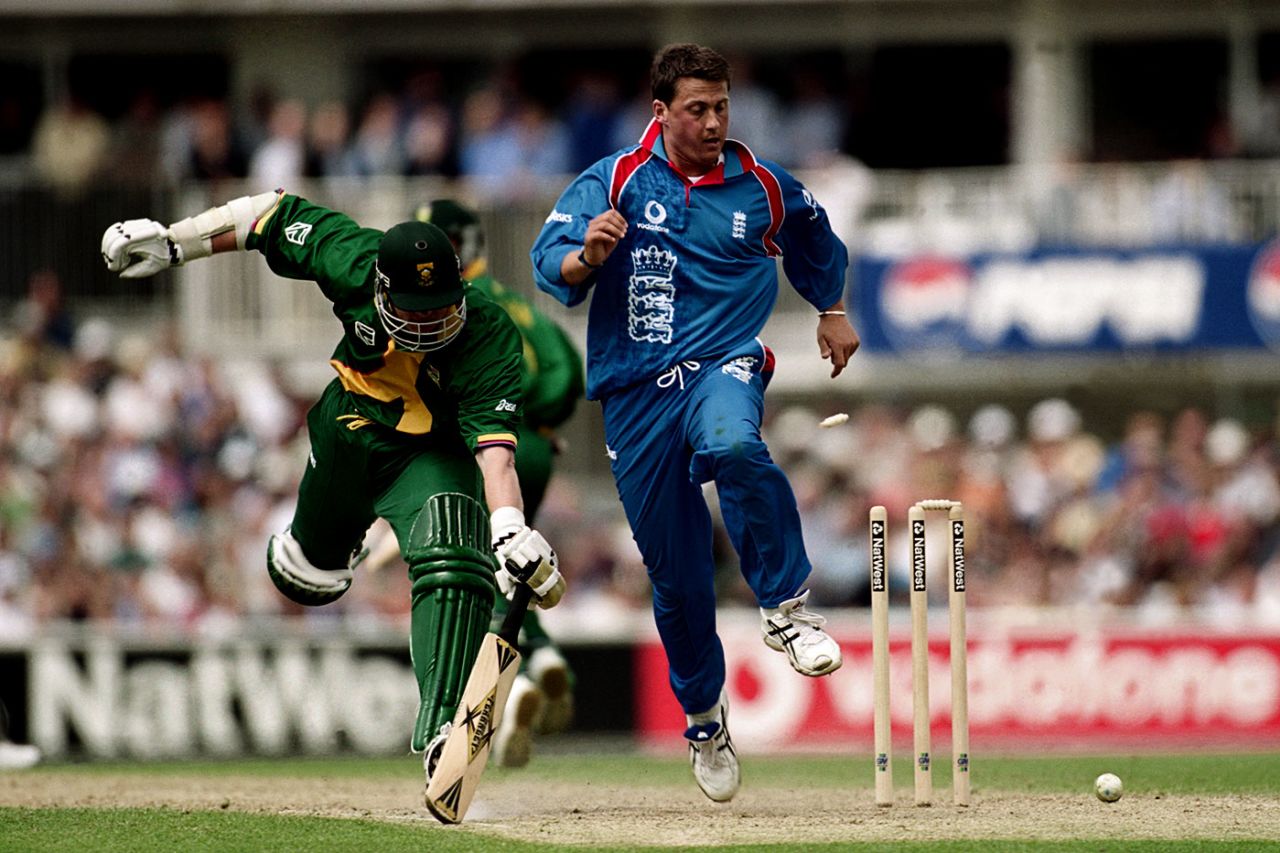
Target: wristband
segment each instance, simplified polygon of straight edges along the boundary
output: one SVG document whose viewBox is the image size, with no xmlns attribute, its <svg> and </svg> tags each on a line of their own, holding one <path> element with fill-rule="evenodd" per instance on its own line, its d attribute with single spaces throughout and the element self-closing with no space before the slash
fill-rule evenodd
<svg viewBox="0 0 1280 853">
<path fill-rule="evenodd" d="M 599 270 L 603 265 L 603 263 L 598 265 L 590 263 L 585 257 L 585 246 L 578 254 L 577 259 L 582 265 L 592 270 Z"/>
<path fill-rule="evenodd" d="M 819 317 L 832 316 L 846 316 L 847 312 L 843 310 L 826 310 L 818 312 Z"/>
</svg>

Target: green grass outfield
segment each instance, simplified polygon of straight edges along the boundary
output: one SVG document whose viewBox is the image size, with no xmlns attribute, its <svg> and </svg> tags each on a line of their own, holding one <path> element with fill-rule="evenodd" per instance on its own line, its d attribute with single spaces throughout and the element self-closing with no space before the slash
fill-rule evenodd
<svg viewBox="0 0 1280 853">
<path fill-rule="evenodd" d="M 112 808 L 109 787 L 93 801 L 102 808 L 46 808 L 0 807 L 0 851 L 253 851 L 415 851 L 547 851 L 565 848 L 556 844 L 504 840 L 478 825 L 444 829 L 429 821 L 387 821 L 162 808 Z M 1126 781 L 1125 800 L 1177 796 L 1210 797 L 1245 795 L 1280 798 L 1280 753 L 1245 753 L 1228 755 L 1077 756 L 1038 758 L 985 756 L 975 767 L 974 794 L 985 797 L 986 808 L 999 808 L 999 794 L 1091 796 L 1092 780 L 1101 771 L 1115 772 Z M 167 779 L 231 776 L 277 779 L 286 787 L 290 779 L 399 780 L 414 772 L 412 759 L 298 759 L 140 764 L 47 765 L 27 771 L 0 773 L 0 788 L 17 789 L 25 784 L 127 778 L 163 790 Z M 1125 851 L 1280 850 L 1280 840 L 1124 840 L 1088 837 L 1089 828 L 1082 825 L 1080 841 L 1005 840 L 838 843 L 781 846 L 776 843 L 698 848 L 717 851 L 812 850 L 981 851 Z M 536 794 L 539 783 L 585 783 L 623 779 L 686 791 L 692 784 L 685 760 L 631 755 L 539 755 L 533 765 L 517 772 L 491 768 L 485 782 L 519 779 L 521 786 Z M 832 799 L 833 809 L 850 797 L 870 802 L 870 762 L 866 757 L 747 757 L 751 780 L 767 779 L 771 786 L 795 785 L 820 790 Z M 910 798 L 910 766 L 902 762 L 894 764 L 900 801 Z M 936 793 L 940 804 L 949 796 L 949 778 L 940 762 Z M 616 846 L 590 848 L 609 850 L 670 850 L 679 848 L 627 846 L 622 838 Z"/>
</svg>

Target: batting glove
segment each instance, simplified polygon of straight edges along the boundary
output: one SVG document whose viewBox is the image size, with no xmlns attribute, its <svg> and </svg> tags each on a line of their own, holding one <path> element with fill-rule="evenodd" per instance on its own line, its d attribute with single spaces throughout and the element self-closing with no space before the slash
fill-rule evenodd
<svg viewBox="0 0 1280 853">
<path fill-rule="evenodd" d="M 536 605 L 544 610 L 553 607 L 561 600 L 567 585 L 558 567 L 558 556 L 542 535 L 526 525 L 522 512 L 514 507 L 501 507 L 491 515 L 492 546 L 499 565 L 496 580 L 504 596 L 510 596 L 517 582 L 526 584 L 532 589 Z"/>
<path fill-rule="evenodd" d="M 182 264 L 182 249 L 169 237 L 169 228 L 151 219 L 136 219 L 117 223 L 106 229 L 102 239 L 101 252 L 108 269 L 119 274 L 122 278 L 133 279 L 149 277 L 164 269 Z"/>
</svg>

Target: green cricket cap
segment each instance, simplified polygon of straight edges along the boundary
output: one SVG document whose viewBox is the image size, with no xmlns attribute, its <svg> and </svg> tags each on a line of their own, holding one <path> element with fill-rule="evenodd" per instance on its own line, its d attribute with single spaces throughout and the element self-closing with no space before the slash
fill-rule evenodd
<svg viewBox="0 0 1280 853">
<path fill-rule="evenodd" d="M 385 233 L 379 245 L 377 263 L 379 272 L 385 279 L 384 283 L 395 306 L 408 311 L 426 311 L 458 303 L 464 298 L 464 288 L 457 256 L 447 234 L 436 226 L 426 222 L 411 221 L 396 225 Z"/>
</svg>

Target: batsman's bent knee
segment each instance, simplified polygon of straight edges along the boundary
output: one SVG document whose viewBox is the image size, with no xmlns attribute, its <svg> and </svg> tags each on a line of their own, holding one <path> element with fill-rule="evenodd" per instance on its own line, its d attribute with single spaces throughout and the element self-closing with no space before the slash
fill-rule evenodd
<svg viewBox="0 0 1280 853">
<path fill-rule="evenodd" d="M 457 492 L 432 496 L 423 507 L 410 532 L 405 554 L 412 586 L 412 655 L 420 689 L 420 706 L 413 736 L 413 748 L 418 751 L 454 714 L 488 624 L 496 596 L 495 563 L 490 550 L 488 514 L 481 504 L 471 497 Z"/>
<path fill-rule="evenodd" d="M 283 533 L 272 535 L 268 543 L 267 564 L 269 576 L 281 593 L 291 600 L 307 606 L 320 606 L 339 599 L 350 587 L 354 574 L 351 566 L 342 569 L 328 570 L 318 568 L 307 559 L 300 545 L 287 528 Z"/>
</svg>

